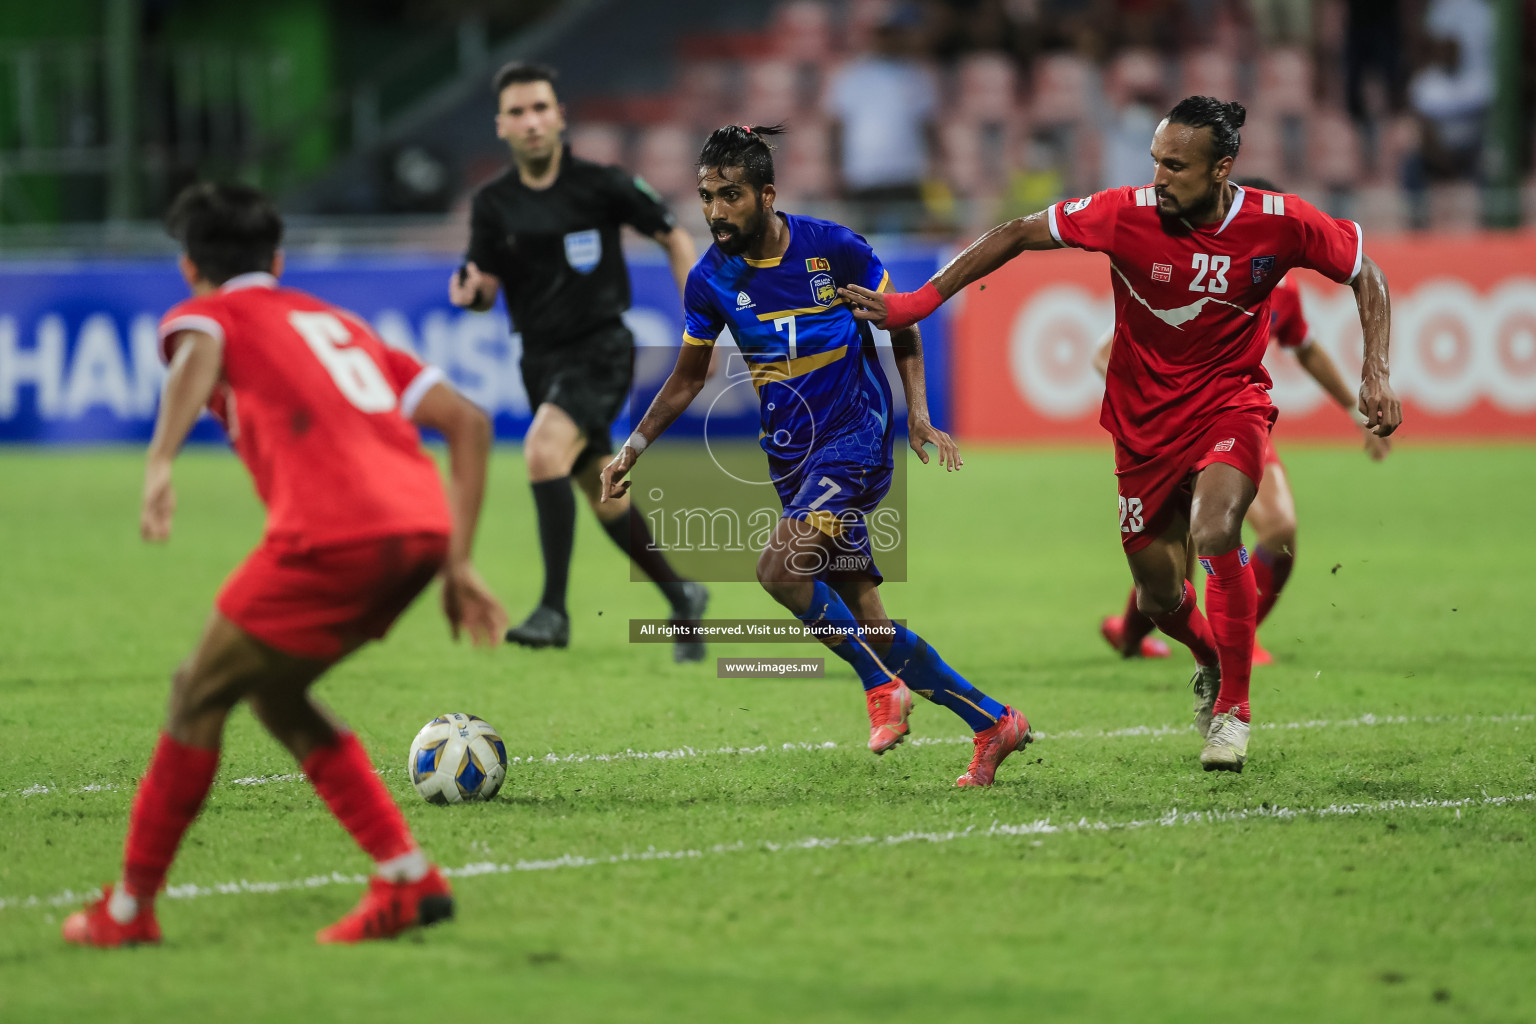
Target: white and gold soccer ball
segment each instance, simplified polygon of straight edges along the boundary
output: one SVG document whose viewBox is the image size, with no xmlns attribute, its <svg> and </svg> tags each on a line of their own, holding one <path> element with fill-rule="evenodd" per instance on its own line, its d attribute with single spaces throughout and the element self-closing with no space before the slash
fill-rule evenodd
<svg viewBox="0 0 1536 1024">
<path fill-rule="evenodd" d="M 434 718 L 421 729 L 411 745 L 407 767 L 416 790 L 431 804 L 451 804 L 492 799 L 505 781 L 507 762 L 506 746 L 492 725 L 473 715 L 451 713 Z"/>
</svg>

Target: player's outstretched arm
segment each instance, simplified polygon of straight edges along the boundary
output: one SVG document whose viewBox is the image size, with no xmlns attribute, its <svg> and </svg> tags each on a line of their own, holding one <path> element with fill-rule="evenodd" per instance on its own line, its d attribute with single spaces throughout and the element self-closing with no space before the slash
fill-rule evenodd
<svg viewBox="0 0 1536 1024">
<path fill-rule="evenodd" d="M 1386 279 L 1380 267 L 1368 256 L 1363 256 L 1361 269 L 1351 284 L 1355 294 L 1364 336 L 1364 357 L 1358 407 L 1365 420 L 1365 426 L 1379 437 L 1386 437 L 1395 431 L 1402 421 L 1401 404 L 1389 382 L 1389 365 L 1390 299 Z"/>
<path fill-rule="evenodd" d="M 1384 459 L 1390 451 L 1390 440 L 1379 436 L 1365 426 L 1362 415 L 1354 409 L 1358 399 L 1351 391 L 1336 363 L 1324 348 L 1309 337 L 1304 345 L 1295 349 L 1296 358 L 1303 368 L 1363 430 L 1365 451 L 1374 462 Z"/>
<path fill-rule="evenodd" d="M 493 432 L 487 415 L 448 385 L 440 383 L 431 386 L 416 407 L 411 417 L 416 424 L 436 430 L 445 437 L 449 448 L 450 476 L 449 497 L 453 523 L 448 559 L 443 571 L 443 605 L 455 640 L 465 628 L 476 645 L 494 646 L 500 642 L 508 625 L 507 613 L 474 569 L 471 556 L 483 499 Z"/>
<path fill-rule="evenodd" d="M 974 242 L 917 291 L 910 293 L 877 293 L 856 284 L 840 288 L 838 294 L 851 308 L 856 318 L 870 321 L 888 331 L 896 331 L 922 320 L 965 286 L 986 276 L 1025 251 L 1051 249 L 1061 247 L 1050 233 L 1047 211 L 1040 212 L 996 226 Z"/>
<path fill-rule="evenodd" d="M 483 271 L 472 261 L 468 261 L 451 275 L 449 283 L 449 299 L 456 306 L 478 312 L 487 311 L 493 307 L 500 288 L 500 281 L 496 276 Z"/>
<path fill-rule="evenodd" d="M 634 432 L 600 473 L 602 502 L 621 496 L 629 489 L 630 481 L 625 478 L 643 451 L 661 435 L 675 421 L 697 396 L 707 379 L 713 350 L 711 346 L 683 344 L 674 367 Z"/>
<path fill-rule="evenodd" d="M 222 340 L 200 331 L 188 330 L 178 332 L 167 340 L 174 352 L 163 388 L 154 434 L 148 448 L 141 512 L 141 535 L 144 540 L 158 542 L 167 540 L 170 534 L 175 505 L 175 496 L 172 484 L 172 462 L 218 383 L 222 370 Z"/>
<path fill-rule="evenodd" d="M 919 329 L 915 325 L 892 333 L 893 355 L 903 386 L 908 412 L 909 445 L 925 465 L 930 461 L 924 445 L 932 444 L 936 447 L 941 465 L 948 471 L 957 470 L 965 464 L 952 437 L 931 424 L 927 398 L 925 366 Z"/>
</svg>

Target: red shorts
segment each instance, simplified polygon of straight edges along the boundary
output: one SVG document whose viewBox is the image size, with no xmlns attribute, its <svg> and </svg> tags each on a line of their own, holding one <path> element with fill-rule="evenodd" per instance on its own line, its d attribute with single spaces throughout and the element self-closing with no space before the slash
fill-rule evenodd
<svg viewBox="0 0 1536 1024">
<path fill-rule="evenodd" d="M 1149 458 L 1128 450 L 1116 439 L 1115 448 L 1122 546 L 1128 554 L 1143 549 L 1161 534 L 1176 514 L 1188 516 L 1192 497 L 1191 476 L 1207 466 L 1218 462 L 1233 466 L 1253 480 L 1256 487 L 1262 479 L 1270 431 L 1278 413 L 1273 406 L 1252 406 L 1222 411 L 1201 432 L 1189 435 L 1192 443 L 1183 447 L 1171 447 Z"/>
<path fill-rule="evenodd" d="M 439 534 L 411 534 L 298 551 L 261 544 L 228 578 L 215 600 L 218 611 L 245 632 L 285 654 L 330 661 L 365 640 L 383 638 L 393 623 L 440 570 L 448 553 L 448 536 Z"/>
<path fill-rule="evenodd" d="M 1273 445 L 1272 438 L 1266 437 L 1263 461 L 1264 466 L 1275 465 L 1284 468 L 1283 463 Z"/>
</svg>

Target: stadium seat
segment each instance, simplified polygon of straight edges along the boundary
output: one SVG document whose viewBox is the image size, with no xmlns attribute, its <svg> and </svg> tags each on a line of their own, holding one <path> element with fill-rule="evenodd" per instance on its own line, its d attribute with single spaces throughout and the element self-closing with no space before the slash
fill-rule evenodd
<svg viewBox="0 0 1536 1024">
<path fill-rule="evenodd" d="M 1230 100 L 1238 95 L 1238 73 L 1237 62 L 1231 54 L 1218 49 L 1186 51 L 1181 57 L 1180 68 L 1181 96 L 1204 95 Z"/>
<path fill-rule="evenodd" d="M 1394 234 L 1404 232 L 1409 226 L 1409 213 L 1405 195 L 1397 185 L 1366 185 L 1356 192 L 1353 213 L 1354 217 L 1361 225 L 1365 233 L 1368 247 L 1372 237 L 1379 234 Z"/>
<path fill-rule="evenodd" d="M 830 195 L 833 181 L 830 124 L 822 117 L 808 116 L 794 119 L 793 129 L 782 141 L 783 152 L 777 161 L 776 176 L 785 195 L 795 199 L 823 199 Z"/>
<path fill-rule="evenodd" d="M 826 60 L 837 49 L 831 10 L 827 4 L 816 0 L 791 0 L 778 6 L 771 20 L 770 36 L 773 40 L 777 55 L 798 62 L 820 62 Z"/>
<path fill-rule="evenodd" d="M 1108 98 L 1116 107 L 1121 106 L 1138 97 L 1150 96 L 1158 98 L 1160 103 L 1167 97 L 1169 80 L 1164 62 L 1155 52 L 1145 49 L 1130 49 L 1121 53 L 1111 61 L 1106 75 L 1105 90 Z"/>
<path fill-rule="evenodd" d="M 600 163 L 625 164 L 625 140 L 623 130 L 617 125 L 605 123 L 579 124 L 570 128 L 568 138 L 572 150 L 577 156 Z"/>
<path fill-rule="evenodd" d="M 745 123 L 770 124 L 789 121 L 802 109 L 799 68 L 786 59 L 773 58 L 754 61 L 746 65 L 744 95 L 740 110 Z"/>
<path fill-rule="evenodd" d="M 683 63 L 675 92 L 677 101 L 676 110 L 678 119 L 697 130 L 707 131 L 730 121 L 734 112 L 740 108 L 741 81 L 738 66 L 723 60 L 691 60 Z"/>
<path fill-rule="evenodd" d="M 1396 184 L 1401 183 L 1405 164 L 1411 155 L 1417 152 L 1421 144 L 1421 132 L 1419 124 L 1412 115 L 1403 114 L 1381 125 L 1378 130 L 1378 143 L 1371 178 L 1384 184 Z"/>
<path fill-rule="evenodd" d="M 1258 88 L 1253 106 L 1271 114 L 1306 115 L 1313 107 L 1312 92 L 1313 72 L 1312 63 L 1306 54 L 1294 48 L 1281 48 L 1262 53 L 1258 62 Z"/>
<path fill-rule="evenodd" d="M 1262 113 L 1252 114 L 1241 131 L 1241 150 L 1235 173 L 1239 177 L 1255 176 L 1271 179 L 1290 191 L 1300 187 L 1300 182 L 1291 181 L 1292 175 L 1288 175 L 1284 136 L 1279 119 Z"/>
<path fill-rule="evenodd" d="M 876 26 L 890 13 L 893 6 L 892 0 L 849 0 L 846 6 L 843 33 L 847 49 L 851 52 L 858 53 L 868 49 Z"/>
<path fill-rule="evenodd" d="M 1082 58 L 1069 54 L 1051 54 L 1041 59 L 1036 66 L 1029 108 L 1031 122 L 1038 124 L 1076 123 L 1089 117 L 1090 103 L 1097 92 L 1095 77 L 1096 72 L 1091 64 Z"/>
<path fill-rule="evenodd" d="M 997 195 L 1006 183 L 1020 134 L 1014 121 L 970 118 L 964 110 L 955 110 L 940 118 L 940 133 L 944 154 L 944 176 L 959 195 L 970 198 L 987 197 Z"/>
<path fill-rule="evenodd" d="M 635 170 L 670 201 L 690 195 L 696 186 L 693 169 L 700 141 L 688 127 L 674 122 L 649 127 L 643 130 L 639 138 L 635 159 Z"/>
<path fill-rule="evenodd" d="M 1341 110 L 1318 110 L 1310 120 L 1310 136 L 1308 140 L 1308 160 L 1312 178 L 1319 185 L 1334 188 L 1352 188 L 1362 183 L 1363 167 L 1360 139 L 1356 127 L 1349 117 Z"/>
<path fill-rule="evenodd" d="M 1478 187 L 1471 183 L 1453 183 L 1433 186 L 1429 190 L 1428 210 L 1430 230 L 1438 233 L 1459 234 L 1475 232 L 1481 227 L 1482 199 Z"/>
<path fill-rule="evenodd" d="M 995 53 L 978 53 L 968 55 L 961 59 L 955 73 L 955 104 L 969 116 L 990 119 L 1006 119 L 1012 117 L 1018 109 L 1015 64 L 1006 55 Z"/>
</svg>

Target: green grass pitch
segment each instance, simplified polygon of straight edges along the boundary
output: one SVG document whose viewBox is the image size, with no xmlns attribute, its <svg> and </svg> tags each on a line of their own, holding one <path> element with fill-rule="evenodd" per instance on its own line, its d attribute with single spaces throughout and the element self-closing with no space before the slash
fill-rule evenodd
<svg viewBox="0 0 1536 1024">
<path fill-rule="evenodd" d="M 970 753 L 963 726 L 948 711 L 918 702 L 912 742 L 879 759 L 869 756 L 858 684 L 838 661 L 823 680 L 716 680 L 713 664 L 674 668 L 664 647 L 627 644 L 626 619 L 663 613 L 582 512 L 572 590 L 574 644 L 568 652 L 480 651 L 450 645 L 433 596 L 422 599 L 389 639 L 335 671 L 319 691 L 361 735 L 430 855 L 459 875 L 457 921 L 404 941 L 351 949 L 316 948 L 311 935 L 354 903 L 367 863 L 249 714 L 236 713 L 211 803 L 190 833 L 161 906 L 164 947 L 106 953 L 64 948 L 57 925 L 85 892 L 116 874 L 131 790 L 153 744 L 170 671 L 192 644 L 218 584 L 258 536 L 262 516 L 239 464 L 223 452 L 193 451 L 180 461 L 177 533 L 165 549 L 138 543 L 139 452 L 0 452 L 0 1020 L 426 1020 L 442 1016 L 538 1021 L 1024 1020 L 1033 1021 L 1532 1021 L 1536 1011 L 1536 694 L 1532 631 L 1536 454 L 1531 447 L 1425 448 L 1406 443 L 1380 466 L 1351 449 L 1287 449 L 1301 516 L 1298 569 L 1263 636 L 1277 663 L 1255 673 L 1252 759 L 1242 776 L 1201 773 L 1188 716 L 1188 660 L 1124 664 L 1110 657 L 1095 628 L 1126 594 L 1106 452 L 971 450 L 959 475 L 911 464 L 911 582 L 888 587 L 887 605 L 984 689 L 1024 710 L 1044 736 L 985 792 L 952 788 Z M 517 763 L 494 803 L 439 809 L 414 795 L 402 764 L 419 725 L 449 709 L 480 714 L 500 728 Z M 478 561 L 515 616 L 529 608 L 540 582 L 520 457 L 498 453 Z M 773 606 L 753 585 L 718 586 L 713 616 L 772 616 Z M 814 654 L 815 650 L 737 646 L 710 654 Z"/>
</svg>

